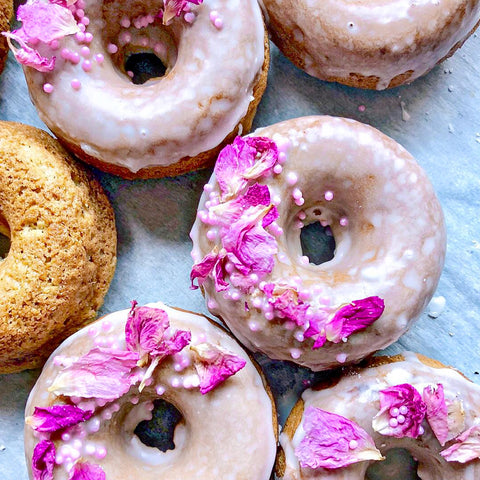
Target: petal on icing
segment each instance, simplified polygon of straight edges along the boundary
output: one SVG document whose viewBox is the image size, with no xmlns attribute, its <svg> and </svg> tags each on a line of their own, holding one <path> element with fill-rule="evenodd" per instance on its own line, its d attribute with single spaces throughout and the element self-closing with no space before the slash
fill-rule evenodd
<svg viewBox="0 0 480 480">
<path fill-rule="evenodd" d="M 99 465 L 93 464 L 86 462 L 78 462 L 74 464 L 69 477 L 69 480 L 106 480 L 106 476 L 103 470 Z"/>
<path fill-rule="evenodd" d="M 246 137 L 246 142 L 256 150 L 256 154 L 255 163 L 243 173 L 243 177 L 250 179 L 258 178 L 272 169 L 278 160 L 278 149 L 276 144 L 268 138 L 264 137 Z"/>
<path fill-rule="evenodd" d="M 310 304 L 304 302 L 299 298 L 297 290 L 289 286 L 271 284 L 267 284 L 263 289 L 263 290 L 267 297 L 269 302 L 273 307 L 276 315 L 286 319 L 292 320 L 297 326 L 301 326 L 305 324 L 306 320 L 305 316 Z"/>
<path fill-rule="evenodd" d="M 423 433 L 423 428 L 421 424 L 425 417 L 426 407 L 419 392 L 410 384 L 400 384 L 380 391 L 380 411 L 374 418 L 372 422 L 373 429 L 383 435 L 399 438 L 407 437 L 416 438 Z"/>
<path fill-rule="evenodd" d="M 352 334 L 357 331 L 365 328 L 374 323 L 382 314 L 385 308 L 384 301 L 380 298 L 376 296 L 372 296 L 359 300 L 355 300 L 340 308 L 326 324 L 326 336 L 328 340 L 334 343 L 338 343 Z"/>
<path fill-rule="evenodd" d="M 60 371 L 48 390 L 58 395 L 73 396 L 84 398 L 99 398 L 107 400 L 115 400 L 128 391 L 132 382 L 131 370 L 136 367 L 139 356 L 137 352 L 125 351 L 96 347 L 68 367 Z"/>
<path fill-rule="evenodd" d="M 17 12 L 17 19 L 22 22 L 23 37 L 29 42 L 42 41 L 40 42 L 49 43 L 56 39 L 62 38 L 65 36 L 74 34 L 81 31 L 70 10 L 56 3 L 40 0 L 28 0 L 26 4 L 19 6 Z"/>
<path fill-rule="evenodd" d="M 474 425 L 468 429 L 455 439 L 455 443 L 448 448 L 439 453 L 448 461 L 451 462 L 455 461 L 456 462 L 465 463 L 476 459 L 480 459 L 480 425 Z"/>
<path fill-rule="evenodd" d="M 192 289 L 197 289 L 213 270 L 217 262 L 219 257 L 218 253 L 218 249 L 214 249 L 204 257 L 201 261 L 197 263 L 193 266 L 190 274 L 191 286 Z M 195 285 L 194 281 L 198 279 L 199 286 Z"/>
<path fill-rule="evenodd" d="M 28 46 L 22 38 L 15 33 L 6 32 L 2 32 L 3 35 L 7 37 L 8 44 L 17 61 L 21 64 L 35 69 L 41 72 L 48 72 L 53 70 L 55 66 L 55 57 L 49 58 L 41 56 L 38 51 Z M 11 40 L 18 42 L 20 49 L 14 46 Z"/>
<path fill-rule="evenodd" d="M 465 412 L 463 407 L 463 403 L 460 399 L 456 399 L 452 401 L 447 401 L 448 423 L 448 436 L 447 441 L 449 441 L 461 434 L 465 429 Z"/>
<path fill-rule="evenodd" d="M 53 480 L 53 471 L 55 464 L 55 446 L 53 442 L 48 440 L 42 440 L 34 448 L 32 460 L 32 468 L 33 480 Z"/>
<path fill-rule="evenodd" d="M 437 384 L 436 387 L 429 385 L 423 389 L 423 400 L 426 406 L 426 418 L 434 434 L 442 446 L 446 443 L 449 434 L 448 423 L 448 412 L 444 394 L 444 389 L 442 384 Z"/>
<path fill-rule="evenodd" d="M 304 338 L 308 338 L 315 337 L 315 340 L 311 350 L 314 350 L 320 348 L 326 343 L 325 322 L 326 324 L 326 313 L 322 311 L 318 311 L 308 320 L 308 326 L 304 332 Z"/>
<path fill-rule="evenodd" d="M 382 460 L 383 458 L 379 450 L 375 447 L 375 443 L 368 433 L 357 424 L 342 416 L 328 412 L 318 408 L 310 406 L 305 410 L 303 424 L 305 435 L 295 450 L 296 455 L 302 468 L 309 468 L 316 469 L 320 468 L 333 469 L 345 467 L 351 464 L 367 460 Z"/>
<path fill-rule="evenodd" d="M 199 389 L 202 394 L 206 394 L 234 374 L 246 366 L 246 361 L 242 358 L 226 350 L 214 345 L 207 343 L 204 343 L 189 347 L 196 353 L 195 357 L 194 364 L 200 379 Z"/>
<path fill-rule="evenodd" d="M 33 415 L 26 418 L 26 423 L 31 426 L 34 430 L 42 432 L 53 432 L 70 427 L 79 423 L 87 420 L 93 415 L 93 411 L 85 411 L 74 405 L 52 405 L 54 406 L 44 408 L 40 407 L 35 407 Z"/>
</svg>

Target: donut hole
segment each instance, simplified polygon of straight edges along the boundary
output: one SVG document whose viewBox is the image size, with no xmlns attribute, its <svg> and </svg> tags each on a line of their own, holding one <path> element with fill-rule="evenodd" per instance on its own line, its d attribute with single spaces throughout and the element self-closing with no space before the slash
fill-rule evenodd
<svg viewBox="0 0 480 480">
<path fill-rule="evenodd" d="M 313 222 L 303 227 L 300 234 L 300 241 L 303 256 L 308 257 L 310 263 L 317 265 L 320 265 L 333 259 L 334 257 L 336 245 L 333 234 L 329 226 L 322 226 L 320 222 Z"/>
<path fill-rule="evenodd" d="M 406 449 L 402 448 L 392 448 L 385 453 L 381 452 L 385 456 L 385 460 L 372 463 L 368 468 L 366 472 L 365 480 L 421 480 L 417 473 L 418 463 Z"/>
<path fill-rule="evenodd" d="M 163 452 L 175 449 L 174 437 L 175 429 L 179 423 L 183 420 L 183 416 L 179 410 L 172 404 L 162 399 L 158 399 L 154 401 L 154 407 L 152 411 L 152 416 L 151 420 L 145 420 L 140 422 L 135 428 L 134 433 L 145 446 L 156 448 Z"/>
<path fill-rule="evenodd" d="M 10 230 L 8 224 L 0 213 L 0 261 L 6 258 L 10 249 L 11 242 L 10 239 Z"/>
<path fill-rule="evenodd" d="M 158 56 L 151 52 L 132 53 L 127 57 L 124 66 L 125 70 L 132 80 L 132 83 L 137 85 L 142 84 L 153 78 L 163 77 L 167 71 L 167 67 Z"/>
</svg>

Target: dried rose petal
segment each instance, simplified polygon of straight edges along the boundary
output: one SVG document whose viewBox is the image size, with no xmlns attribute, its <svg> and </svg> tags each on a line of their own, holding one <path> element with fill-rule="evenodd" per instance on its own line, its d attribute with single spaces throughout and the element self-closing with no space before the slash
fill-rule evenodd
<svg viewBox="0 0 480 480">
<path fill-rule="evenodd" d="M 448 419 L 448 436 L 447 441 L 449 441 L 461 434 L 465 429 L 465 412 L 463 406 L 463 402 L 458 398 L 451 401 L 446 401 L 447 405 Z"/>
<path fill-rule="evenodd" d="M 439 453 L 449 462 L 455 461 L 456 462 L 465 463 L 476 459 L 480 459 L 480 425 L 474 425 L 468 429 L 455 439 L 455 443 L 448 448 Z"/>
<path fill-rule="evenodd" d="M 14 32 L 2 32 L 3 35 L 7 37 L 7 41 L 17 61 L 21 64 L 35 69 L 41 72 L 48 72 L 53 70 L 55 66 L 55 57 L 51 58 L 51 59 L 41 56 L 38 51 L 28 46 L 24 40 Z M 15 47 L 11 41 L 11 39 L 19 43 L 20 48 Z"/>
<path fill-rule="evenodd" d="M 304 333 L 304 338 L 308 338 L 315 337 L 315 340 L 311 350 L 314 350 L 320 348 L 326 343 L 326 339 L 325 326 L 327 318 L 327 313 L 321 310 L 315 312 L 309 319 L 308 326 Z"/>
<path fill-rule="evenodd" d="M 263 290 L 267 297 L 270 304 L 273 306 L 275 314 L 281 317 L 294 321 L 297 326 L 303 326 L 306 322 L 305 316 L 310 304 L 304 302 L 299 298 L 297 290 L 289 286 L 277 285 L 271 283 L 264 286 Z"/>
<path fill-rule="evenodd" d="M 70 427 L 79 423 L 87 420 L 93 415 L 93 411 L 85 411 L 74 405 L 52 405 L 54 406 L 44 408 L 40 407 L 35 407 L 33 415 L 26 418 L 26 423 L 31 426 L 34 430 L 42 432 L 53 432 Z"/>
<path fill-rule="evenodd" d="M 202 394 L 206 394 L 228 378 L 236 373 L 246 365 L 246 361 L 242 358 L 226 350 L 214 345 L 207 343 L 204 343 L 189 347 L 195 352 L 196 356 L 194 364 L 200 379 L 199 387 Z"/>
<path fill-rule="evenodd" d="M 426 407 L 426 418 L 434 434 L 442 446 L 445 445 L 448 438 L 449 431 L 448 424 L 448 412 L 444 394 L 444 389 L 442 384 L 437 384 L 436 387 L 429 385 L 423 389 L 423 397 Z"/>
<path fill-rule="evenodd" d="M 257 153 L 256 155 L 255 162 L 252 166 L 243 173 L 243 176 L 248 179 L 253 179 L 258 178 L 274 167 L 278 159 L 278 149 L 276 144 L 268 138 L 264 137 L 246 137 L 246 141 L 250 146 L 254 147 Z"/>
<path fill-rule="evenodd" d="M 184 10 L 188 3 L 192 3 L 198 5 L 204 1 L 202 0 L 164 0 L 163 24 L 165 25 L 169 23 L 175 16 L 179 17 Z"/>
<path fill-rule="evenodd" d="M 107 400 L 117 399 L 128 391 L 132 382 L 132 371 L 136 366 L 139 356 L 136 352 L 125 351 L 96 347 L 80 358 L 70 366 L 59 372 L 49 390 L 57 395 L 76 396 L 83 398 L 99 398 Z"/>
<path fill-rule="evenodd" d="M 106 476 L 103 470 L 99 465 L 93 464 L 86 462 L 77 462 L 73 467 L 69 476 L 69 480 L 106 480 Z"/>
<path fill-rule="evenodd" d="M 383 435 L 392 436 L 398 438 L 408 437 L 415 438 L 424 433 L 421 424 L 425 417 L 426 407 L 419 392 L 410 384 L 401 384 L 379 391 L 381 409 L 372 422 L 373 429 Z"/>
<path fill-rule="evenodd" d="M 17 15 L 17 19 L 22 22 L 22 37 L 28 42 L 40 41 L 48 44 L 54 40 L 62 38 L 65 36 L 74 34 L 81 31 L 71 11 L 67 8 L 55 3 L 38 0 L 28 0 L 26 4 L 18 6 Z"/>
<path fill-rule="evenodd" d="M 333 469 L 345 467 L 351 464 L 367 460 L 382 460 L 383 458 L 380 452 L 375 446 L 373 439 L 359 425 L 344 417 L 315 407 L 309 406 L 304 412 L 303 427 L 305 435 L 295 450 L 296 455 L 302 468 L 309 468 L 316 469 L 320 468 Z"/>
<path fill-rule="evenodd" d="M 330 320 L 326 323 L 326 339 L 334 343 L 338 343 L 349 336 L 356 331 L 367 327 L 376 321 L 382 314 L 385 308 L 384 301 L 380 298 L 376 296 L 372 296 L 359 300 L 355 300 L 346 305 L 338 310 Z"/>
<path fill-rule="evenodd" d="M 55 446 L 53 442 L 48 440 L 42 440 L 34 448 L 31 467 L 32 465 L 33 480 L 53 480 L 53 471 L 55 464 Z"/>
</svg>

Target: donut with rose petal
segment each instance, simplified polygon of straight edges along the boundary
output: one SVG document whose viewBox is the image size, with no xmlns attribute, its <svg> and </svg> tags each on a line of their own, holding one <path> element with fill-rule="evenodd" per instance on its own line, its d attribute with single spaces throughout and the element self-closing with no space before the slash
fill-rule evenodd
<svg viewBox="0 0 480 480">
<path fill-rule="evenodd" d="M 404 449 L 418 462 L 417 475 L 424 480 L 444 479 L 461 480 L 478 478 L 480 474 L 480 387 L 455 370 L 422 355 L 406 352 L 394 357 L 374 357 L 359 368 L 347 369 L 337 382 L 326 383 L 305 391 L 291 412 L 280 436 L 280 447 L 276 468 L 278 478 L 285 480 L 308 478 L 314 480 L 363 480 L 370 465 L 382 460 L 393 449 Z"/>
<path fill-rule="evenodd" d="M 314 370 L 324 370 L 346 363 L 354 363 L 394 342 L 419 316 L 435 291 L 443 266 L 446 240 L 442 210 L 427 175 L 404 148 L 372 127 L 347 119 L 317 116 L 294 119 L 260 129 L 250 136 L 238 139 L 219 154 L 213 176 L 205 187 L 192 231 L 194 265 L 191 272 L 193 287 L 201 286 L 210 311 L 224 320 L 235 335 L 250 349 L 262 352 L 274 359 L 290 360 Z M 336 245 L 333 259 L 319 265 L 312 263 L 303 253 L 300 239 L 303 226 L 317 222 L 331 229 Z"/>
<path fill-rule="evenodd" d="M 274 465 L 277 437 L 276 413 L 271 394 L 260 372 L 248 355 L 226 331 L 204 316 L 156 303 L 141 307 L 132 301 L 132 308 L 107 315 L 70 337 L 52 354 L 30 394 L 26 407 L 25 448 L 30 480 L 49 478 L 55 480 L 79 479 L 120 480 L 127 478 L 158 479 L 242 479 L 269 480 Z M 151 434 L 152 442 L 146 442 L 137 429 Z M 151 428 L 141 427 L 160 411 Z M 164 405 L 159 411 L 153 408 L 159 401 Z M 173 425 L 163 417 L 172 414 Z M 174 407 L 174 414 L 164 406 Z"/>
<path fill-rule="evenodd" d="M 53 0 L 30 0 L 18 8 L 17 17 L 22 23 L 22 27 L 8 34 L 9 41 L 18 61 L 23 64 L 29 91 L 40 117 L 65 146 L 80 158 L 103 170 L 127 178 L 146 178 L 176 175 L 211 165 L 224 142 L 230 141 L 238 134 L 249 130 L 258 104 L 265 88 L 269 59 L 268 41 L 261 11 L 256 0 L 173 0 L 136 2 L 128 0 L 76 0 L 65 2 Z"/>
</svg>

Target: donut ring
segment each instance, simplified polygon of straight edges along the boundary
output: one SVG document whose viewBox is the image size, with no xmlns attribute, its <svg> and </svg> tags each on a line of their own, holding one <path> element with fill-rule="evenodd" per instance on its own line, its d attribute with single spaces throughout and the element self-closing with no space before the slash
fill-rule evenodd
<svg viewBox="0 0 480 480">
<path fill-rule="evenodd" d="M 210 312 L 220 317 L 248 348 L 262 352 L 274 359 L 289 360 L 318 371 L 361 360 L 373 352 L 391 344 L 405 332 L 426 306 L 437 286 L 445 255 L 445 227 L 441 208 L 426 174 L 406 151 L 394 141 L 371 127 L 352 120 L 328 117 L 305 117 L 287 121 L 259 130 L 225 150 L 219 157 L 215 171 L 201 198 L 196 221 L 191 231 L 194 265 L 191 278 L 201 286 Z M 312 264 L 302 254 L 300 231 L 303 226 L 315 222 L 331 227 L 336 244 L 333 260 L 319 265 Z M 236 149 L 241 152 L 235 162 L 242 162 L 249 142 L 256 144 L 257 165 L 245 170 L 224 160 Z M 256 207 L 250 199 L 257 196 Z"/>
<path fill-rule="evenodd" d="M 0 32 L 9 30 L 9 25 L 10 19 L 13 14 L 13 2 L 10 0 L 0 0 Z M 8 47 L 6 39 L 4 36 L 0 35 L 0 74 L 3 70 L 7 59 L 8 51 Z"/>
<path fill-rule="evenodd" d="M 99 183 L 70 157 L 52 137 L 39 129 L 12 122 L 0 122 L 0 231 L 10 238 L 10 248 L 7 256 L 0 263 L 0 372 L 7 373 L 40 366 L 63 339 L 93 319 L 102 302 L 114 273 L 116 261 L 116 234 L 113 210 Z"/>
<path fill-rule="evenodd" d="M 441 0 L 437 2 L 413 2 L 409 0 L 377 0 L 372 2 L 336 0 L 305 2 L 295 2 L 291 0 L 262 0 L 269 19 L 269 28 L 274 42 L 293 63 L 311 75 L 327 81 L 333 81 L 359 88 L 376 89 L 392 88 L 412 81 L 430 71 L 434 66 L 453 54 L 475 30 L 480 19 L 480 2 L 476 0 Z"/>
<path fill-rule="evenodd" d="M 375 446 L 383 456 L 392 448 L 406 449 L 418 462 L 418 476 L 424 480 L 446 478 L 454 480 L 477 478 L 480 473 L 480 458 L 477 453 L 474 459 L 460 458 L 465 453 L 457 450 L 456 459 L 450 448 L 459 443 L 461 434 L 472 427 L 471 436 L 479 429 L 480 407 L 478 400 L 480 388 L 455 370 L 421 355 L 406 352 L 394 357 L 375 357 L 362 368 L 351 369 L 333 385 L 321 385 L 317 388 L 306 390 L 292 411 L 280 436 L 281 447 L 277 456 L 276 471 L 278 477 L 284 480 L 306 478 L 312 479 L 363 480 L 371 461 L 362 461 L 338 468 L 313 468 L 299 465 L 311 463 L 306 459 L 307 450 L 298 447 L 303 438 L 311 433 L 302 430 L 305 426 L 305 419 L 318 409 L 341 416 L 361 427 L 373 440 Z M 377 431 L 380 424 L 380 391 L 406 384 L 416 389 L 416 401 L 427 404 L 425 388 L 438 390 L 440 384 L 448 412 L 448 435 L 438 439 L 434 430 L 428 408 L 424 419 L 420 418 L 420 434 L 416 438 L 405 435 L 406 430 L 397 430 L 395 438 L 388 429 Z M 410 420 L 408 412 L 403 425 L 407 426 Z M 325 449 L 325 455 L 337 455 Z"/>
<path fill-rule="evenodd" d="M 191 10 L 182 18 L 174 18 L 165 26 L 156 16 L 164 3 L 151 1 L 145 2 L 81 0 L 73 5 L 75 19 L 80 23 L 89 20 L 84 34 L 68 35 L 58 41 L 59 51 L 43 45 L 45 58 L 56 56 L 55 68 L 50 72 L 41 72 L 29 67 L 24 68 L 30 94 L 41 118 L 67 148 L 83 160 L 103 170 L 127 178 L 146 178 L 176 175 L 212 165 L 222 143 L 250 129 L 256 109 L 265 88 L 269 61 L 268 42 L 260 9 L 255 0 L 206 0 L 198 6 L 184 1 Z M 163 77 L 153 78 L 143 85 L 133 84 L 124 64 L 129 56 L 140 52 L 150 52 L 157 56 L 168 69 Z M 84 13 L 81 19 L 75 9 Z"/>
<path fill-rule="evenodd" d="M 173 328 L 191 333 L 190 344 L 177 353 L 161 360 L 145 383 L 145 387 L 140 393 L 138 381 L 150 367 L 146 366 L 132 370 L 137 379 L 128 390 L 117 398 L 105 399 L 105 389 L 101 397 L 81 397 L 93 391 L 85 392 L 81 371 L 66 379 L 67 366 L 98 346 L 103 355 L 122 350 L 126 359 L 126 323 L 129 316 L 128 310 L 112 313 L 78 332 L 63 343 L 48 360 L 29 397 L 26 408 L 25 448 L 30 477 L 32 473 L 31 459 L 38 455 L 41 438 L 35 428 L 34 407 L 48 408 L 60 405 L 75 406 L 94 413 L 85 423 L 80 423 L 68 429 L 48 433 L 47 439 L 55 444 L 57 463 L 53 471 L 55 480 L 67 479 L 76 465 L 93 464 L 103 472 L 108 480 L 142 477 L 146 480 L 191 478 L 196 479 L 244 479 L 269 480 L 274 463 L 276 448 L 276 415 L 268 387 L 264 386 L 260 372 L 234 339 L 206 317 L 156 303 L 140 309 L 144 311 L 164 312 L 170 324 L 169 331 Z M 152 402 L 159 397 L 172 404 L 182 413 L 183 419 L 174 432 L 175 449 L 164 452 L 142 444 L 133 432 L 139 422 L 152 417 Z M 197 361 L 193 348 L 199 348 L 199 344 L 207 345 L 244 360 L 245 366 L 204 395 L 200 392 L 196 371 Z M 76 398 L 68 393 L 69 389 L 82 391 Z M 101 372 L 92 383 L 104 381 Z M 123 378 L 116 373 L 117 382 L 125 381 L 125 370 Z"/>
</svg>

